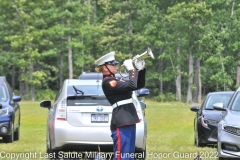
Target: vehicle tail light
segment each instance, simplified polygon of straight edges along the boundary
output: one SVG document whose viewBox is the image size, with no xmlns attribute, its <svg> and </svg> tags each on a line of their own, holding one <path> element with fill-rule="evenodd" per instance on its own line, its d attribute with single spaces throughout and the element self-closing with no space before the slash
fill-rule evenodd
<svg viewBox="0 0 240 160">
<path fill-rule="evenodd" d="M 57 114 L 56 118 L 57 120 L 61 120 L 65 121 L 66 119 L 66 113 L 67 99 L 65 98 L 63 99 L 58 103 L 57 108 Z"/>
<path fill-rule="evenodd" d="M 141 122 L 143 118 L 142 116 L 141 107 L 140 103 L 136 100 L 136 99 L 135 95 L 132 99 L 133 99 L 133 101 L 137 114 L 140 121 Z M 134 99 L 134 97 L 135 97 L 135 98 Z"/>
<path fill-rule="evenodd" d="M 136 111 L 139 119 L 141 123 L 142 119 L 141 111 L 137 109 Z"/>
</svg>

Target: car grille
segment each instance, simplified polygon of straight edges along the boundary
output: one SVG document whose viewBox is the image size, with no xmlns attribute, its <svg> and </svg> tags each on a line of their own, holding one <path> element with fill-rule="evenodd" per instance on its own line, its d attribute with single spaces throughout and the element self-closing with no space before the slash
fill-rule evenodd
<svg viewBox="0 0 240 160">
<path fill-rule="evenodd" d="M 231 133 L 235 135 L 240 136 L 240 128 L 236 128 L 231 126 L 224 126 L 224 130 L 227 132 Z"/>
</svg>

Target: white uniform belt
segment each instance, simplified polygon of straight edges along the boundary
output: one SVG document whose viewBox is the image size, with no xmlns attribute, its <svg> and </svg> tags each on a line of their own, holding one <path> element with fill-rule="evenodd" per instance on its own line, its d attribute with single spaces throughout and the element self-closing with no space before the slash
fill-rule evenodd
<svg viewBox="0 0 240 160">
<path fill-rule="evenodd" d="M 129 99 L 128 99 L 120 101 L 117 102 L 112 105 L 113 109 L 119 106 L 130 103 L 133 103 L 133 99 L 131 98 Z"/>
</svg>

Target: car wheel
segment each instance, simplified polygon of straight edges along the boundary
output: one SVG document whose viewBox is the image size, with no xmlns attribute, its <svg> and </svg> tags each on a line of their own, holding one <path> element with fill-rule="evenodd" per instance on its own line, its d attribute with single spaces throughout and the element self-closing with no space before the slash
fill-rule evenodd
<svg viewBox="0 0 240 160">
<path fill-rule="evenodd" d="M 218 160 L 236 160 L 236 158 L 230 158 L 218 157 Z"/>
<path fill-rule="evenodd" d="M 17 129 L 14 133 L 14 139 L 15 141 L 19 140 L 20 136 L 20 118 L 19 116 L 18 127 Z"/>
<path fill-rule="evenodd" d="M 14 126 L 12 122 L 11 125 L 11 134 L 9 135 L 3 136 L 3 137 L 2 139 L 4 143 L 12 143 L 14 139 Z"/>
<path fill-rule="evenodd" d="M 20 125 L 14 133 L 14 139 L 15 141 L 19 140 L 20 134 Z"/>
<path fill-rule="evenodd" d="M 197 132 L 196 134 L 195 132 L 194 141 L 195 146 L 200 147 L 204 147 L 206 145 L 202 143 L 201 144 L 199 138 L 196 137 Z"/>
<path fill-rule="evenodd" d="M 203 147 L 206 146 L 202 143 L 200 143 L 198 138 L 196 138 L 195 141 L 195 146 L 199 147 Z"/>
<path fill-rule="evenodd" d="M 49 159 L 52 160 L 60 160 L 59 155 L 59 151 L 54 150 L 47 148 L 47 154 L 49 155 Z"/>
<path fill-rule="evenodd" d="M 135 160 L 145 160 L 147 156 L 146 153 L 146 148 L 145 146 L 145 150 L 136 150 L 136 156 Z"/>
<path fill-rule="evenodd" d="M 19 140 L 20 133 L 19 132 L 20 128 L 18 128 L 14 133 L 14 141 L 15 141 Z"/>
<path fill-rule="evenodd" d="M 49 156 L 49 159 L 52 160 L 60 160 L 59 155 L 59 151 L 51 149 L 51 142 L 48 140 L 50 139 L 46 140 L 50 142 L 47 142 L 46 145 L 46 151 Z"/>
</svg>

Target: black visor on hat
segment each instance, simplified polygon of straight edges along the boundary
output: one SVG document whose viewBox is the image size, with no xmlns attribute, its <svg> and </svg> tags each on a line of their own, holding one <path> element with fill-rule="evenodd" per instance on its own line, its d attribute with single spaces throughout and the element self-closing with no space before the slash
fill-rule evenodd
<svg viewBox="0 0 240 160">
<path fill-rule="evenodd" d="M 110 64 L 108 65 L 114 64 L 112 65 L 117 65 L 119 63 L 115 60 L 113 60 L 111 61 L 105 62 L 106 65 Z"/>
</svg>

